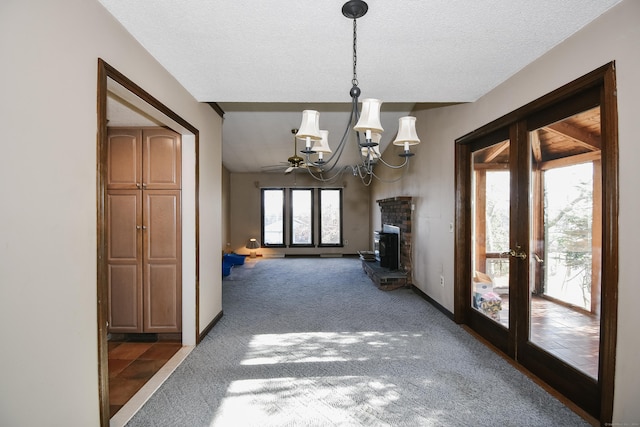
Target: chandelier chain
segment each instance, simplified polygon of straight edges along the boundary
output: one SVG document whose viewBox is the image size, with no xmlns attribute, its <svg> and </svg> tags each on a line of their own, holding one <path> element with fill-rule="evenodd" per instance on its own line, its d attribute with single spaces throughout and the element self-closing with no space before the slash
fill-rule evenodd
<svg viewBox="0 0 640 427">
<path fill-rule="evenodd" d="M 357 86 L 358 86 L 357 71 L 357 25 L 355 17 L 353 20 L 353 72 L 352 85 Z"/>
</svg>

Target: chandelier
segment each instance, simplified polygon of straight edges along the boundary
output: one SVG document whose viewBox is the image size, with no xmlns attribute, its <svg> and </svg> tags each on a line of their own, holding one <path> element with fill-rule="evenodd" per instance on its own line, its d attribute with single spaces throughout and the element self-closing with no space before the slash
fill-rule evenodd
<svg viewBox="0 0 640 427">
<path fill-rule="evenodd" d="M 363 98 L 361 112 L 358 105 L 361 91 L 358 85 L 357 72 L 357 20 L 368 12 L 368 4 L 360 0 L 352 0 L 342 6 L 342 14 L 353 21 L 353 74 L 350 95 L 352 99 L 350 117 L 339 144 L 333 152 L 329 146 L 328 139 L 328 131 L 319 129 L 319 111 L 305 109 L 302 113 L 302 122 L 295 137 L 305 141 L 305 149 L 300 151 L 305 154 L 305 161 L 308 173 L 319 181 L 332 182 L 339 178 L 346 170 L 360 178 L 365 185 L 369 185 L 374 178 L 386 182 L 392 182 L 382 178 L 374 172 L 374 166 L 379 165 L 393 169 L 407 169 L 410 157 L 414 155 L 408 147 L 420 143 L 415 127 L 416 118 L 411 116 L 401 117 L 397 134 L 393 144 L 405 148 L 399 155 L 404 161 L 396 165 L 385 162 L 382 158 L 379 146 L 383 130 L 380 119 L 381 99 Z M 356 148 L 360 159 L 359 164 L 337 167 L 352 130 L 355 131 Z M 393 181 L 401 179 L 403 174 L 392 180 Z"/>
</svg>

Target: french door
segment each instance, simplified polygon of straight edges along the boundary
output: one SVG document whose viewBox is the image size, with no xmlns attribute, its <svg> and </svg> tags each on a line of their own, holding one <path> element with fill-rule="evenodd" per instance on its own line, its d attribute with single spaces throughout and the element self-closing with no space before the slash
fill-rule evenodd
<svg viewBox="0 0 640 427">
<path fill-rule="evenodd" d="M 613 68 L 606 66 L 551 94 L 457 141 L 456 148 L 457 174 L 456 321 L 466 324 L 492 344 L 592 415 L 604 422 L 611 416 L 615 343 L 617 268 L 617 186 L 617 147 L 615 124 L 615 104 L 607 93 L 613 86 Z"/>
</svg>

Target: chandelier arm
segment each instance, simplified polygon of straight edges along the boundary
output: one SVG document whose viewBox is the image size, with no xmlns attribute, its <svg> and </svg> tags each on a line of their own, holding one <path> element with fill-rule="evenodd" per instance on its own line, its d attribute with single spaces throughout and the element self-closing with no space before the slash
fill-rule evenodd
<svg viewBox="0 0 640 427">
<path fill-rule="evenodd" d="M 409 157 L 404 157 L 404 161 L 402 164 L 398 165 L 393 165 L 386 162 L 381 157 L 377 159 L 384 165 L 392 169 L 400 169 L 408 165 L 409 159 Z"/>
<path fill-rule="evenodd" d="M 350 129 L 351 124 L 351 120 L 349 120 L 346 127 L 339 144 L 338 145 L 335 152 L 331 155 L 329 160 L 333 159 L 335 157 L 336 159 L 333 166 L 332 165 L 331 169 L 337 165 L 337 163 L 341 157 L 345 147 L 347 144 L 348 136 Z"/>
<path fill-rule="evenodd" d="M 342 136 L 339 144 L 335 154 L 332 154 L 331 158 L 339 152 L 341 154 L 336 158 L 336 163 L 340 158 L 344 150 L 344 148 L 347 144 L 349 134 L 353 125 L 357 122 L 358 112 L 358 94 L 352 94 L 352 106 L 349 118 L 346 125 L 345 130 Z M 358 140 L 359 144 L 359 136 L 357 132 L 356 132 Z"/>
<path fill-rule="evenodd" d="M 342 140 L 336 149 L 328 159 L 322 163 L 312 161 L 310 158 L 310 153 L 305 153 L 306 159 L 307 164 L 323 169 L 323 172 L 329 172 L 335 168 L 341 156 L 345 146 Z"/>
<path fill-rule="evenodd" d="M 359 165 L 358 170 L 359 177 L 364 183 L 365 178 L 368 178 L 371 174 L 369 173 L 369 169 L 362 165 Z"/>
<path fill-rule="evenodd" d="M 343 134 L 339 143 L 335 150 L 324 163 L 313 162 L 310 158 L 310 153 L 306 153 L 306 159 L 307 163 L 317 167 L 324 167 L 326 172 L 329 172 L 336 167 L 338 162 L 341 157 L 348 140 L 348 136 L 352 126 L 355 123 L 353 119 L 355 115 L 357 121 L 358 112 L 357 95 L 352 100 L 352 107 L 350 115 Z M 358 136 L 358 147 L 359 145 L 359 134 L 356 132 Z"/>
<path fill-rule="evenodd" d="M 361 171 L 360 173 L 360 178 L 362 183 L 366 186 L 370 186 L 371 183 L 374 175 L 372 170 L 369 171 L 368 171 L 363 175 Z"/>
<path fill-rule="evenodd" d="M 350 166 L 345 166 L 339 170 L 334 174 L 326 179 L 323 175 L 324 171 L 321 172 L 317 175 L 313 173 L 313 172 L 309 170 L 309 174 L 315 179 L 322 182 L 327 183 L 332 183 L 336 181 L 343 174 L 346 169 L 350 169 Z"/>
<path fill-rule="evenodd" d="M 402 168 L 402 173 L 399 177 L 392 179 L 384 179 L 377 175 L 372 171 L 372 175 L 379 181 L 383 183 L 392 183 L 397 182 L 405 177 L 409 168 L 408 167 L 403 169 Z"/>
</svg>

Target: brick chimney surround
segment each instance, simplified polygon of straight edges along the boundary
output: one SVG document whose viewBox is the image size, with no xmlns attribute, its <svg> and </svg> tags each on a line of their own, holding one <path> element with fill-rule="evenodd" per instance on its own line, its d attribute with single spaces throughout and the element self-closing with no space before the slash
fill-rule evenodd
<svg viewBox="0 0 640 427">
<path fill-rule="evenodd" d="M 388 269 L 384 269 L 373 263 L 365 261 L 362 262 L 364 270 L 376 285 L 379 288 L 383 290 L 391 290 L 412 285 L 412 197 L 405 196 L 376 200 L 381 210 L 381 219 L 380 230 L 383 224 L 389 224 L 399 227 L 400 231 L 400 252 L 399 267 L 398 271 L 388 271 Z"/>
</svg>

